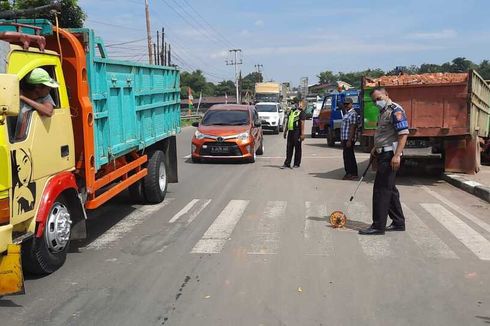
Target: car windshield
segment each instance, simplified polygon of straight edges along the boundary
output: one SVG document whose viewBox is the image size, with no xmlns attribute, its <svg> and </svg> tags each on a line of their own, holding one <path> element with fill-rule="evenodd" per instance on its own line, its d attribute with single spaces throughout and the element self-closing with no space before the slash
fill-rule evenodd
<svg viewBox="0 0 490 326">
<path fill-rule="evenodd" d="M 277 112 L 277 106 L 273 104 L 264 104 L 260 105 L 255 105 L 257 112 Z"/>
<path fill-rule="evenodd" d="M 215 125 L 245 125 L 249 123 L 249 115 L 248 111 L 240 110 L 211 110 L 207 111 L 202 120 L 201 124 L 206 126 Z"/>
</svg>

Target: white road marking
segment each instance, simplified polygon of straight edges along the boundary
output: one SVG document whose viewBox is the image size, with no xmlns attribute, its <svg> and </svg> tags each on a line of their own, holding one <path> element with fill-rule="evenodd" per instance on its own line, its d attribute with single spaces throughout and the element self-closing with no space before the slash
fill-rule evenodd
<svg viewBox="0 0 490 326">
<path fill-rule="evenodd" d="M 166 198 L 162 203 L 155 205 L 137 206 L 134 211 L 129 214 L 122 220 L 113 226 L 102 235 L 94 241 L 87 246 L 86 245 L 86 249 L 100 250 L 111 247 L 111 245 L 120 239 L 126 234 L 130 232 L 133 228 L 140 224 L 153 213 L 168 205 L 168 204 L 174 200 L 174 198 Z"/>
<path fill-rule="evenodd" d="M 303 156 L 302 159 L 342 159 L 342 156 L 307 156 Z M 257 156 L 257 159 L 283 159 L 286 157 L 284 156 Z M 365 158 L 369 158 L 369 155 L 357 154 L 356 152 L 356 157 L 359 158 L 363 159 Z"/>
<path fill-rule="evenodd" d="M 485 238 L 440 204 L 433 204 L 425 203 L 420 205 L 427 211 L 440 223 L 460 241 L 478 257 L 482 260 L 490 260 L 490 242 Z"/>
<path fill-rule="evenodd" d="M 432 257 L 452 259 L 458 258 L 458 256 L 435 234 L 421 219 L 415 212 L 404 203 L 402 203 L 403 210 L 407 221 L 407 233 L 427 257 Z"/>
<path fill-rule="evenodd" d="M 183 157 L 184 159 L 188 159 L 192 157 L 192 156 L 193 155 L 189 154 Z"/>
<path fill-rule="evenodd" d="M 307 201 L 305 204 L 305 217 L 304 236 L 306 248 L 306 255 L 319 255 L 328 256 L 333 253 L 333 244 L 331 228 L 327 226 L 328 221 L 327 214 L 327 208 L 325 204 L 320 204 L 316 205 Z"/>
<path fill-rule="evenodd" d="M 201 200 L 199 201 L 199 205 L 196 206 L 198 207 L 188 214 L 189 216 L 189 217 L 186 224 L 188 225 L 193 222 L 196 217 L 200 214 L 202 210 L 207 207 L 207 205 L 213 200 L 209 199 L 207 200 Z"/>
<path fill-rule="evenodd" d="M 199 199 L 193 199 L 188 204 L 172 217 L 169 221 L 169 223 L 173 223 L 175 222 L 181 217 L 189 212 L 193 207 L 193 206 L 199 202 Z"/>
<path fill-rule="evenodd" d="M 285 217 L 287 202 L 283 201 L 269 201 L 267 204 L 263 214 L 260 218 L 258 226 L 257 233 L 255 234 L 251 249 L 247 254 L 277 254 L 279 247 L 279 232 L 280 220 Z"/>
<path fill-rule="evenodd" d="M 423 189 L 431 195 L 449 207 L 471 221 L 479 226 L 488 232 L 490 232 L 490 225 L 482 220 L 464 210 L 457 205 L 430 189 L 426 186 L 422 186 Z"/>
<path fill-rule="evenodd" d="M 375 259 L 389 257 L 395 255 L 392 249 L 394 246 L 394 241 L 387 236 L 379 235 L 363 235 L 357 234 L 359 242 L 363 251 L 367 256 Z M 372 224 L 371 210 L 364 203 L 358 202 L 351 202 L 349 212 L 346 212 L 348 220 L 355 222 L 362 222 L 366 224 L 366 227 Z"/>
<path fill-rule="evenodd" d="M 207 230 L 203 236 L 190 252 L 193 253 L 220 253 L 224 246 L 244 212 L 249 202 L 248 200 L 231 200 Z"/>
</svg>

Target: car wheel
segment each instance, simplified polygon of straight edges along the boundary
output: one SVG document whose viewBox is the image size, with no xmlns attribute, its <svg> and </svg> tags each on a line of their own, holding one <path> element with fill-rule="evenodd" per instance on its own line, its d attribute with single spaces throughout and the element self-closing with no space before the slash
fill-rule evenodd
<svg viewBox="0 0 490 326">
<path fill-rule="evenodd" d="M 143 184 L 144 186 L 144 193 L 148 203 L 155 204 L 162 202 L 164 199 L 166 194 L 168 182 L 167 173 L 167 169 L 163 151 L 157 150 L 150 154 L 150 158 L 147 166 L 148 172 L 147 176 L 145 176 Z"/>
<path fill-rule="evenodd" d="M 54 202 L 48 215 L 42 236 L 38 238 L 34 238 L 23 244 L 22 251 L 23 249 L 22 257 L 25 270 L 35 274 L 50 274 L 62 266 L 65 262 L 70 240 L 72 221 L 69 206 L 61 194 Z"/>
</svg>

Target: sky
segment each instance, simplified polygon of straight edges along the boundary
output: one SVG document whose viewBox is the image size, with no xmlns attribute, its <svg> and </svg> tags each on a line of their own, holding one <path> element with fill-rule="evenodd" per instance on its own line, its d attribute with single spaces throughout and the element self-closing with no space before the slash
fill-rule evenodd
<svg viewBox="0 0 490 326">
<path fill-rule="evenodd" d="M 230 60 L 229 49 L 242 49 L 240 70 L 245 75 L 256 70 L 255 65 L 262 64 L 265 79 L 291 83 L 298 86 L 301 77 L 308 77 L 310 85 L 318 81 L 317 75 L 323 71 L 345 72 L 376 68 L 390 70 L 397 66 L 419 65 L 423 63 L 434 63 L 441 64 L 459 56 L 465 57 L 477 63 L 485 59 L 490 59 L 490 0 L 345 0 L 341 1 L 315 0 L 296 1 L 288 0 L 251 0 L 243 1 L 221 0 L 149 0 L 152 32 L 155 39 L 157 30 L 165 29 L 166 40 L 171 43 L 176 65 L 187 71 L 201 69 L 209 81 L 216 82 L 226 79 L 234 80 L 234 67 L 226 65 L 226 60 Z M 147 55 L 144 0 L 79 0 L 79 4 L 87 13 L 86 26 L 95 29 L 108 45 L 131 41 L 124 45 L 109 46 L 109 55 L 113 58 L 146 61 Z"/>
</svg>

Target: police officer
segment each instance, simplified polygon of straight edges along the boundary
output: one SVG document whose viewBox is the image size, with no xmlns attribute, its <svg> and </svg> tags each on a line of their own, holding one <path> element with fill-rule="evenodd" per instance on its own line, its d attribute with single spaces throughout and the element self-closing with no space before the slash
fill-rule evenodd
<svg viewBox="0 0 490 326">
<path fill-rule="evenodd" d="M 301 144 L 305 137 L 304 134 L 304 128 L 305 114 L 300 105 L 296 103 L 285 118 L 284 138 L 287 139 L 287 145 L 286 158 L 283 165 L 281 169 L 287 168 L 291 168 L 291 163 L 293 155 L 293 149 L 294 151 L 294 168 L 299 168 L 301 163 L 302 149 Z"/>
<path fill-rule="evenodd" d="M 387 231 L 405 231 L 405 220 L 400 201 L 400 196 L 395 184 L 396 173 L 400 166 L 401 157 L 409 133 L 407 120 L 405 112 L 401 106 L 391 101 L 386 90 L 382 87 L 375 87 L 370 94 L 372 99 L 380 110 L 380 114 L 374 140 L 374 147 L 371 153 L 371 158 L 377 167 L 373 191 L 373 223 L 370 227 L 360 230 L 359 233 L 365 235 L 374 235 L 383 234 Z M 387 219 L 388 215 L 392 220 L 391 226 L 386 227 Z"/>
</svg>

